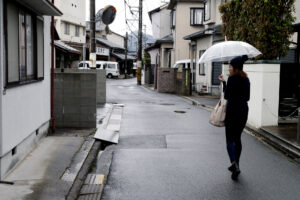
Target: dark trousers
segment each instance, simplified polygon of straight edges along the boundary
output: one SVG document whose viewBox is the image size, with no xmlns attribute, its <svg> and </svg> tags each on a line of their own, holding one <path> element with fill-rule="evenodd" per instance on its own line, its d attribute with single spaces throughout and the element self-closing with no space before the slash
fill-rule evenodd
<svg viewBox="0 0 300 200">
<path fill-rule="evenodd" d="M 226 123 L 225 129 L 226 133 L 226 137 L 227 149 L 228 153 L 231 163 L 233 162 L 237 162 L 235 163 L 239 164 L 240 157 L 242 149 L 241 136 L 242 133 L 246 123 L 244 122 L 236 122 L 232 123 Z"/>
</svg>

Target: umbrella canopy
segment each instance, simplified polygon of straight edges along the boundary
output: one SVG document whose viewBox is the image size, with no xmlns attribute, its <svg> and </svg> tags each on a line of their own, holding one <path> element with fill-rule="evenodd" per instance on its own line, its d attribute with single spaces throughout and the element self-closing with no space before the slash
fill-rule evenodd
<svg viewBox="0 0 300 200">
<path fill-rule="evenodd" d="M 226 41 L 214 45 L 207 49 L 204 54 L 200 57 L 199 63 L 214 62 L 218 62 L 229 61 L 233 58 L 237 56 L 247 55 L 250 58 L 252 58 L 262 54 L 261 52 L 251 45 L 245 42 L 237 41 Z"/>
</svg>

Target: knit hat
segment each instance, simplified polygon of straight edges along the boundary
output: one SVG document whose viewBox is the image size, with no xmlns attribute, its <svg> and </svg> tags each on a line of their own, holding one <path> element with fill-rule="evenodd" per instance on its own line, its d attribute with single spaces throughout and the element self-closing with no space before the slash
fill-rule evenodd
<svg viewBox="0 0 300 200">
<path fill-rule="evenodd" d="M 248 56 L 246 55 L 242 55 L 244 56 L 238 56 L 234 58 L 230 61 L 230 65 L 231 64 L 233 68 L 241 70 L 243 70 L 243 66 L 244 62 L 248 60 Z"/>
</svg>

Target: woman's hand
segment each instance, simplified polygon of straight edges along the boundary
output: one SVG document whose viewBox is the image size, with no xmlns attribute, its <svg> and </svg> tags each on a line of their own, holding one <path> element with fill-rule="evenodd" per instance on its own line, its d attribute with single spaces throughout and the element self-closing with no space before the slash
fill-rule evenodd
<svg viewBox="0 0 300 200">
<path fill-rule="evenodd" d="M 223 76 L 224 75 L 221 75 L 218 77 L 221 82 L 225 82 L 225 80 Z"/>
</svg>

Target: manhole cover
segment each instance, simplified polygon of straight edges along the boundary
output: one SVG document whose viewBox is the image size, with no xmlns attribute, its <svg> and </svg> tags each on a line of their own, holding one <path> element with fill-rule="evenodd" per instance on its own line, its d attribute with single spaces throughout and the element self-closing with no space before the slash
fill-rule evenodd
<svg viewBox="0 0 300 200">
<path fill-rule="evenodd" d="M 182 114 L 186 113 L 186 111 L 175 110 L 174 112 L 177 113 L 181 113 Z"/>
</svg>

